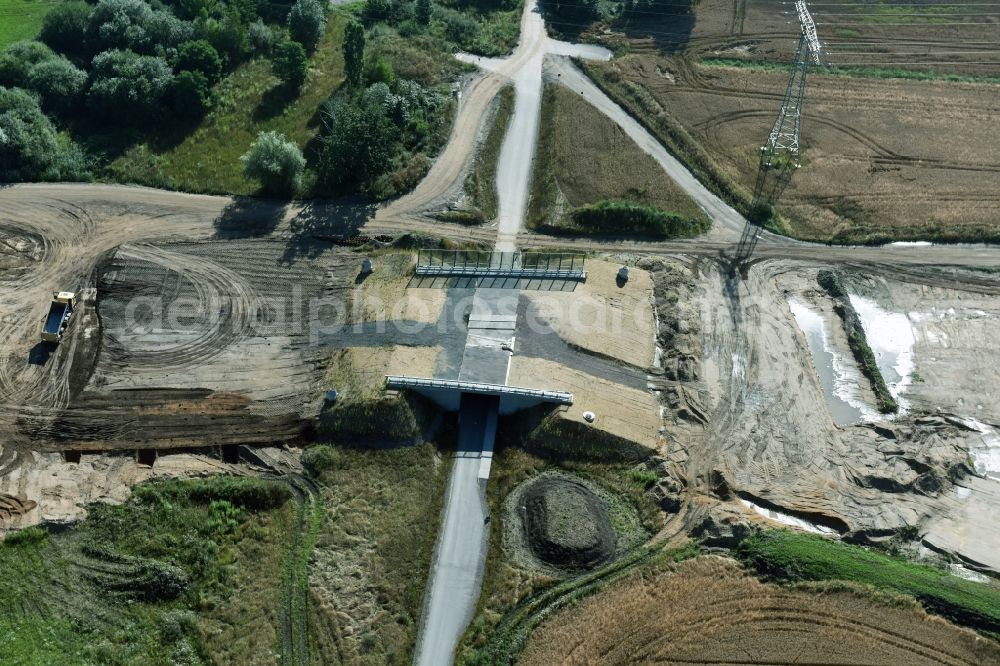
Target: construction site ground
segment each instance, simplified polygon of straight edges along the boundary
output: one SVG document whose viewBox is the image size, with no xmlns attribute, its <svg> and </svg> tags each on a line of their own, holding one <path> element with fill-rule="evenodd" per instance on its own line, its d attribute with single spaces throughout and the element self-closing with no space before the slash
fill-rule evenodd
<svg viewBox="0 0 1000 666">
<path fill-rule="evenodd" d="M 732 261 L 744 222 L 672 159 L 653 157 L 714 219 L 706 238 L 659 244 L 633 239 L 557 239 L 503 226 L 503 241 L 523 247 L 567 247 L 595 254 L 587 282 L 521 285 L 508 384 L 573 392 L 574 405 L 554 412 L 578 433 L 614 436 L 603 441 L 639 444 L 652 458 L 619 479 L 651 485 L 646 500 L 663 508 L 661 540 L 690 532 L 723 542 L 745 524 L 783 525 L 872 545 L 911 535 L 906 546 L 972 577 L 1000 575 L 1000 526 L 993 518 L 1000 503 L 1000 402 L 995 394 L 1000 348 L 991 341 L 1000 309 L 1000 257 L 993 246 L 827 247 L 764 235 L 752 261 Z M 444 236 L 447 244 L 496 242 L 497 228 L 454 226 L 422 215 L 446 207 L 475 150 L 484 113 L 510 77 L 540 75 L 548 41 L 529 2 L 524 25 L 534 26 L 515 55 L 463 87 L 453 138 L 418 189 L 377 210 L 359 201 L 277 203 L 98 185 L 27 185 L 0 190 L 0 528 L 80 519 L 91 501 L 120 502 L 131 485 L 157 474 L 247 473 L 294 468 L 333 387 L 368 398 L 382 395 L 382 374 L 393 372 L 453 379 L 461 370 L 476 283 L 457 280 L 429 283 L 411 278 L 412 251 L 383 252 L 401 233 Z M 995 115 L 995 86 L 815 77 L 805 163 L 787 193 L 787 204 L 829 232 L 937 223 L 958 229 L 990 223 L 997 170 L 979 136 L 994 136 L 984 118 Z M 384 621 L 370 555 L 389 547 L 419 557 L 388 562 L 421 570 L 385 594 L 411 595 L 396 621 L 412 621 L 431 546 L 418 538 L 434 528 L 443 480 L 437 455 L 427 444 L 419 453 L 420 477 L 406 491 L 424 502 L 408 524 L 396 512 L 398 478 L 359 484 L 359 496 L 328 494 L 345 523 L 325 522 L 329 578 L 312 575 L 314 611 L 337 639 Z M 779 103 L 784 73 L 700 66 L 642 49 L 672 49 L 661 33 L 636 34 L 632 54 L 612 64 L 682 122 L 744 186 L 751 181 L 758 143 Z M 840 274 L 863 323 L 879 369 L 902 409 L 894 416 L 879 415 L 817 273 L 828 268 Z M 886 650 L 884 661 L 909 659 L 925 642 L 908 618 L 896 618 L 902 630 L 829 624 L 830 615 L 868 612 L 840 599 L 802 600 L 795 592 L 793 602 L 831 604 L 805 613 L 806 640 L 836 646 L 844 631 L 860 632 Z M 42 345 L 37 337 L 53 291 L 76 290 L 81 303 L 60 345 Z M 357 654 L 373 641 L 405 661 L 415 630 L 408 627 L 317 646 L 319 654 Z M 739 48 L 748 4 L 736 1 L 730 22 L 701 36 L 693 18 L 683 45 L 721 50 Z M 787 598 L 732 574 L 731 581 L 764 602 L 748 611 L 751 621 Z M 585 98 L 622 127 L 635 120 L 587 81 Z M 715 660 L 737 639 L 769 648 L 769 635 L 726 624 Z M 221 465 L 213 452 L 237 444 L 264 463 Z M 942 638 L 949 652 L 920 652 L 922 658 L 967 660 L 965 638 Z M 385 531 L 356 540 L 350 530 L 365 531 L 368 511 L 386 511 Z M 563 58 L 546 71 L 576 85 L 583 75 Z M 501 199 L 528 186 L 521 172 L 505 175 Z M 365 243 L 373 251 L 374 274 L 360 274 L 362 255 L 348 247 Z M 693 574 L 694 592 L 712 592 L 701 581 L 732 572 Z M 356 545 L 349 560 L 338 561 L 330 545 Z M 589 329 L 583 321 L 624 322 L 621 329 Z M 633 267 L 628 283 L 614 279 L 621 262 Z M 657 143 L 645 130 L 628 125 L 644 146 Z M 577 301 L 595 304 L 585 319 L 571 309 Z M 296 581 L 311 560 L 295 551 Z M 844 196 L 854 209 L 837 211 L 832 199 Z M 834 398 L 857 411 L 833 414 Z M 790 29 L 783 24 L 771 37 L 784 43 Z M 927 145 L 896 144 L 889 133 Z M 946 142 L 943 130 L 971 134 Z M 300 519 L 297 549 L 309 533 Z M 377 471 L 379 458 L 356 463 Z"/>
</svg>

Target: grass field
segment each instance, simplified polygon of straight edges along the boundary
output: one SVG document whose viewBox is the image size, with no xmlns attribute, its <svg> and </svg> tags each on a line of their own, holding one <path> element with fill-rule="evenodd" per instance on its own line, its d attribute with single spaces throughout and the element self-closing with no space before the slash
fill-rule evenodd
<svg viewBox="0 0 1000 666">
<path fill-rule="evenodd" d="M 218 85 L 216 105 L 195 131 L 175 145 L 136 145 L 109 165 L 113 180 L 207 193 L 252 194 L 255 184 L 243 178 L 239 159 L 260 131 L 274 130 L 282 133 L 306 149 L 320 127 L 319 107 L 343 82 L 342 32 L 347 20 L 341 15 L 331 15 L 327 31 L 311 60 L 308 79 L 299 96 L 285 106 L 279 94 L 279 81 L 271 72 L 270 62 L 260 59 L 243 64 Z"/>
<path fill-rule="evenodd" d="M 675 214 L 683 218 L 708 222 L 697 205 L 669 179 L 652 157 L 640 150 L 620 128 L 570 90 L 558 85 L 548 85 L 544 89 L 541 116 L 543 120 L 539 133 L 528 213 L 528 225 L 533 228 L 554 227 L 586 232 L 586 228 L 572 222 L 574 213 L 591 204 L 607 201 L 627 202 Z"/>
<path fill-rule="evenodd" d="M 313 603 L 310 610 L 315 663 L 410 664 L 422 599 L 436 537 L 448 467 L 431 444 L 369 451 L 324 445 L 308 450 L 305 459 L 312 462 L 325 509 L 320 522 L 310 575 Z"/>
<path fill-rule="evenodd" d="M 32 39 L 38 36 L 45 15 L 55 6 L 60 4 L 59 0 L 0 0 L 0 50 L 4 49 L 8 44 L 21 40 Z"/>
<path fill-rule="evenodd" d="M 293 529 L 293 506 L 287 486 L 277 481 L 211 479 L 191 482 L 156 482 L 137 487 L 134 499 L 122 506 L 94 505 L 87 520 L 67 532 L 50 535 L 38 527 L 13 536 L 0 546 L 0 653 L 5 664 L 192 664 L 207 660 L 220 664 L 270 663 L 279 650 L 277 617 L 281 604 L 283 562 Z"/>
<path fill-rule="evenodd" d="M 609 666 L 639 663 L 845 663 L 930 665 L 941 663 L 972 664 L 993 663 L 1000 659 L 1000 645 L 978 639 L 975 635 L 927 616 L 912 603 L 855 592 L 847 588 L 804 591 L 760 583 L 732 561 L 714 556 L 674 563 L 668 560 L 639 569 L 552 616 L 534 632 L 518 663 L 528 666 L 601 664 Z"/>
<path fill-rule="evenodd" d="M 844 580 L 914 597 L 930 609 L 954 621 L 1000 637 L 1000 583 L 985 584 L 969 581 L 928 566 L 914 564 L 898 558 L 806 534 L 781 531 L 772 531 L 753 536 L 742 543 L 737 553 L 741 559 L 762 573 L 782 580 L 803 581 Z"/>
</svg>

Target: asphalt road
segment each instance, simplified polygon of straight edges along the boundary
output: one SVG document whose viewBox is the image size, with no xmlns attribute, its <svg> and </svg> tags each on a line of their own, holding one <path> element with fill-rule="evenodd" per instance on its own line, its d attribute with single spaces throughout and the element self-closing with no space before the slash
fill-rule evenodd
<svg viewBox="0 0 1000 666">
<path fill-rule="evenodd" d="M 446 492 L 444 513 L 432 567 L 414 662 L 418 666 L 441 666 L 453 663 L 457 643 L 474 615 L 479 597 L 489 540 L 488 510 L 485 495 L 486 483 L 479 480 L 480 460 L 483 448 L 492 449 L 499 398 L 467 394 L 461 399 L 458 447 Z"/>
</svg>

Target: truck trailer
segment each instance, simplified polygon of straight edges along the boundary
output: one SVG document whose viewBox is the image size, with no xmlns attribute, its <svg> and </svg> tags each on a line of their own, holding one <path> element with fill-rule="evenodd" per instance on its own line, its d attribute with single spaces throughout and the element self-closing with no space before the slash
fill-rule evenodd
<svg viewBox="0 0 1000 666">
<path fill-rule="evenodd" d="M 54 292 L 49 312 L 45 320 L 41 336 L 42 342 L 57 343 L 61 340 L 63 333 L 70 322 L 76 301 L 75 292 Z"/>
</svg>

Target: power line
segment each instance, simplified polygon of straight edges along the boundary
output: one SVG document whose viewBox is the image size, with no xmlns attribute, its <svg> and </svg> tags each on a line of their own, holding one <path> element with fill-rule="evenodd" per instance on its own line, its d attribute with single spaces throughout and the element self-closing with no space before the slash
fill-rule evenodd
<svg viewBox="0 0 1000 666">
<path fill-rule="evenodd" d="M 979 55 L 1000 54 L 1000 50 L 993 49 L 980 51 L 936 51 L 923 53 L 916 51 L 847 51 L 836 49 L 831 49 L 826 44 L 827 48 L 826 52 L 832 55 L 845 56 L 851 55 L 856 56 L 864 55 L 891 56 L 899 55 L 914 56 L 933 56 L 956 55 Z"/>
<path fill-rule="evenodd" d="M 652 30 L 635 27 L 633 31 L 645 36 L 686 37 L 691 38 L 694 36 L 689 32 L 681 32 Z M 755 38 L 752 34 L 742 35 L 719 34 L 702 36 L 694 38 L 701 40 L 707 39 L 734 40 L 765 39 L 763 36 Z M 592 26 L 588 23 L 579 23 L 547 18 L 547 23 L 556 26 L 563 26 L 584 28 Z M 869 42 L 839 42 L 836 37 L 821 41 L 825 44 L 852 43 L 863 44 L 871 43 L 876 44 L 880 43 L 875 37 Z M 796 36 L 793 32 L 778 36 L 768 36 L 766 39 L 790 39 Z M 917 41 L 899 42 L 901 43 L 933 45 L 939 43 L 935 41 Z M 965 42 L 971 44 L 1000 44 L 1000 42 Z M 949 45 L 954 45 L 954 42 L 945 42 Z M 890 39 L 891 44 L 897 43 Z"/>
<path fill-rule="evenodd" d="M 850 26 L 877 27 L 892 26 L 897 27 L 901 26 L 912 27 L 931 27 L 936 28 L 940 27 L 973 26 L 996 26 L 1000 27 L 1000 23 L 996 22 L 957 22 L 941 23 L 931 22 L 915 23 L 911 22 L 891 23 L 878 22 L 874 23 L 868 22 L 827 22 L 818 23 L 818 25 L 827 25 L 837 27 Z"/>
</svg>

